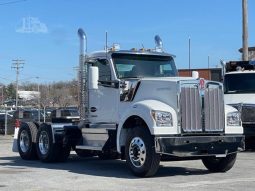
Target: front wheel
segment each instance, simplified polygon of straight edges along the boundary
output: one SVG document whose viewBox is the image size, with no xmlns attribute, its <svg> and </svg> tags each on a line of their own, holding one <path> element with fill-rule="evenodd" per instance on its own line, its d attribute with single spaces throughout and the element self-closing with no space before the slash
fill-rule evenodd
<svg viewBox="0 0 255 191">
<path fill-rule="evenodd" d="M 207 157 L 202 159 L 202 161 L 205 166 L 209 171 L 214 172 L 225 172 L 229 170 L 233 167 L 234 163 L 235 163 L 237 154 L 235 153 L 231 154 L 230 154 L 223 158 L 216 158 L 215 156 L 211 157 Z"/>
<path fill-rule="evenodd" d="M 148 129 L 144 127 L 136 127 L 132 129 L 131 129 L 128 134 L 125 146 L 125 153 L 127 165 L 128 165 L 134 175 L 141 177 L 146 177 L 153 176 L 157 171 L 159 166 L 160 160 L 160 155 L 155 152 L 154 140 L 150 133 Z"/>
</svg>

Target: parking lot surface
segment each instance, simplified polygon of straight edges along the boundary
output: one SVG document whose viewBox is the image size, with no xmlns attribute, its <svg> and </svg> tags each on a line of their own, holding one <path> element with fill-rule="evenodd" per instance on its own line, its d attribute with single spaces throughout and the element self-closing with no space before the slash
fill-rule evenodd
<svg viewBox="0 0 255 191">
<path fill-rule="evenodd" d="M 115 191 L 128 190 L 126 191 L 137 190 L 141 191 L 148 190 L 158 191 L 165 190 L 190 190 L 197 191 L 204 190 L 209 191 L 222 190 L 226 191 L 231 190 L 240 190 L 244 191 L 248 190 L 255 191 L 255 152 L 245 152 L 239 153 L 237 160 L 233 168 L 229 171 L 225 173 L 211 173 L 205 168 L 200 160 L 188 161 L 166 162 L 162 162 L 157 174 L 153 177 L 149 178 L 139 178 L 135 177 L 131 174 L 126 166 L 125 161 L 117 160 L 101 160 L 96 157 L 86 158 L 81 158 L 72 153 L 67 162 L 63 163 L 43 163 L 39 161 L 26 161 L 21 159 L 18 154 L 11 151 L 12 145 L 12 136 L 0 136 L 0 190 L 29 190 L 33 191 L 42 190 L 59 190 L 63 191 L 76 190 L 94 190 Z"/>
</svg>

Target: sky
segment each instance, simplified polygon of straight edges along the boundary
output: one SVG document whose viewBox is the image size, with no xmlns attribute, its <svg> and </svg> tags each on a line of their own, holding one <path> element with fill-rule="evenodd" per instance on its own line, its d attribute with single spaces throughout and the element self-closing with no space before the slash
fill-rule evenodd
<svg viewBox="0 0 255 191">
<path fill-rule="evenodd" d="M 216 67 L 221 59 L 226 60 L 238 60 L 241 56 L 238 50 L 242 45 L 242 0 L 129 0 L 123 1 L 117 0 L 0 0 L 0 83 L 8 84 L 16 80 L 16 71 L 13 67 L 13 60 L 18 59 L 24 60 L 24 64 L 20 71 L 19 79 L 20 83 L 31 82 L 49 83 L 76 79 L 75 67 L 79 64 L 79 40 L 77 34 L 78 28 L 82 27 L 86 33 L 88 41 L 88 52 L 102 50 L 105 45 L 105 32 L 108 32 L 108 45 L 115 43 L 120 44 L 121 49 L 142 48 L 155 48 L 154 36 L 159 34 L 163 41 L 164 51 L 176 55 L 175 61 L 178 69 L 184 69 L 189 67 L 189 38 L 190 40 L 190 48 L 191 68 L 207 68 L 209 55 L 209 67 Z M 249 46 L 255 46 L 255 0 L 248 0 Z M 35 23 L 30 27 L 24 27 L 23 22 Z"/>
</svg>

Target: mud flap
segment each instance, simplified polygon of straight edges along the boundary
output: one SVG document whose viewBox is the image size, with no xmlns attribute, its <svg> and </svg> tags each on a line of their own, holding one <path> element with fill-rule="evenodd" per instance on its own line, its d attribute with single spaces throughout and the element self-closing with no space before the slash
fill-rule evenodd
<svg viewBox="0 0 255 191">
<path fill-rule="evenodd" d="M 14 136 L 12 150 L 14 152 L 18 152 L 18 147 L 17 142 L 18 136 L 19 128 L 15 128 Z"/>
</svg>

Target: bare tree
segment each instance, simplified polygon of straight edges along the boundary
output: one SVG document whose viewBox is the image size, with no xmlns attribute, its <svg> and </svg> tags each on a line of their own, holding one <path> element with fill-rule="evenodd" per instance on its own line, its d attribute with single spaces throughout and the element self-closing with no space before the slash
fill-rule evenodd
<svg viewBox="0 0 255 191">
<path fill-rule="evenodd" d="M 78 96 L 77 81 L 73 80 L 72 81 L 60 82 L 55 82 L 48 84 L 40 84 L 40 101 L 41 107 L 45 108 L 50 107 L 58 107 L 77 106 L 78 104 Z M 38 84 L 36 83 L 32 83 L 28 81 L 21 84 L 19 89 L 21 90 L 28 91 L 38 91 Z M 26 100 L 22 102 L 22 105 L 29 106 L 36 106 L 38 103 L 38 98 L 36 99 Z M 12 90 L 15 90 L 14 86 L 11 83 L 8 88 L 10 93 L 9 92 L 10 98 L 12 94 L 15 98 L 15 92 L 12 92 Z"/>
</svg>

